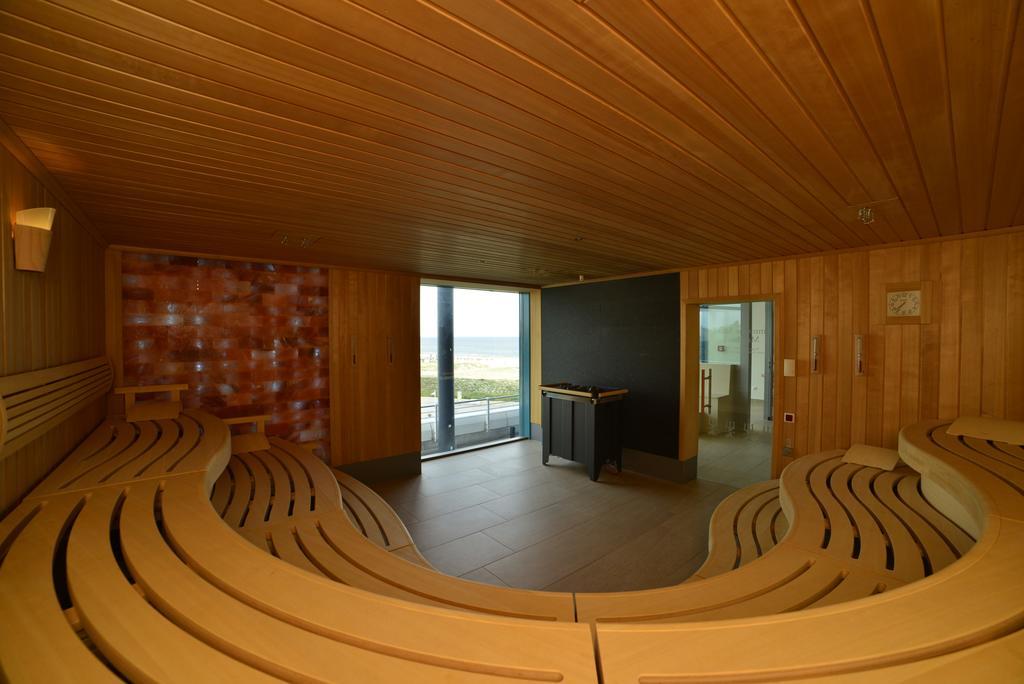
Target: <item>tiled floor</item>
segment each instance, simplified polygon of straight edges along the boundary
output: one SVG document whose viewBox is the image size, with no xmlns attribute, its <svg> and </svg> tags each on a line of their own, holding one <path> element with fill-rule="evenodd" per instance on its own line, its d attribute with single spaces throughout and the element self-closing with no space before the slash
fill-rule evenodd
<svg viewBox="0 0 1024 684">
<path fill-rule="evenodd" d="M 698 478 L 742 488 L 771 478 L 771 465 L 772 433 L 753 430 L 741 435 L 724 435 L 718 436 L 700 435 L 698 450 Z"/>
<path fill-rule="evenodd" d="M 502 586 L 569 591 L 624 591 L 676 584 L 689 576 L 705 560 L 708 522 L 714 508 L 733 488 L 719 483 L 699 481 L 678 485 L 629 473 L 615 474 L 606 469 L 597 483 L 589 481 L 584 466 L 552 457 L 550 466 L 541 466 L 539 441 L 522 441 L 423 463 L 422 476 L 375 485 L 404 520 L 418 547 L 432 564 L 443 572 Z"/>
</svg>

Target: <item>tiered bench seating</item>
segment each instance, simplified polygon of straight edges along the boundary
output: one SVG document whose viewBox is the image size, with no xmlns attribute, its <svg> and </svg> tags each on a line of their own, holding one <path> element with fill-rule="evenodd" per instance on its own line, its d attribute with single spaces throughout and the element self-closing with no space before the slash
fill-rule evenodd
<svg viewBox="0 0 1024 684">
<path fill-rule="evenodd" d="M 778 479 L 745 487 L 734 492 L 719 503 L 711 517 L 709 533 L 709 550 L 707 559 L 688 581 L 704 579 L 736 569 L 760 557 L 778 544 L 788 529 L 788 522 L 782 510 Z"/>
<path fill-rule="evenodd" d="M 439 574 L 420 556 L 400 519 L 388 505 L 370 489 L 341 471 L 333 470 L 304 448 L 271 436 L 269 450 L 235 454 L 214 487 L 211 502 L 226 522 L 259 548 L 299 568 L 351 586 L 418 603 L 538 620 L 574 621 L 573 594 L 501 588 Z"/>
<path fill-rule="evenodd" d="M 788 536 L 765 557 L 731 573 L 687 586 L 704 587 L 733 578 L 756 581 L 747 570 L 774 571 L 783 548 L 792 540 L 818 557 L 803 575 L 826 562 L 835 562 L 840 551 L 859 548 L 857 562 L 846 564 L 846 575 L 836 574 L 838 591 L 849 578 L 867 585 L 876 574 L 879 582 L 898 580 L 899 585 L 872 596 L 797 612 L 716 622 L 691 621 L 680 616 L 672 625 L 597 624 L 596 633 L 605 681 L 636 682 L 788 680 L 809 677 L 833 677 L 838 681 L 906 681 L 941 676 L 956 682 L 955 671 L 976 681 L 1019 681 L 1024 674 L 1024 575 L 1019 571 L 1024 554 L 1024 451 L 1021 445 L 947 434 L 948 423 L 929 421 L 904 428 L 900 436 L 900 457 L 920 475 L 920 488 L 901 481 L 913 476 L 877 474 L 868 483 L 844 465 L 829 464 L 829 455 L 801 458 L 782 473 L 783 504 L 793 526 Z M 868 487 L 881 503 L 893 505 L 889 513 L 910 523 L 907 534 L 930 530 L 938 540 L 917 539 L 923 552 L 946 546 L 941 555 L 912 557 L 906 538 L 873 539 L 867 531 L 875 527 L 890 532 L 899 528 L 870 517 L 883 509 L 851 499 L 838 483 L 843 482 L 851 495 Z M 959 560 L 913 581 L 918 568 L 958 554 L 967 537 L 933 518 L 914 493 L 928 492 L 931 502 L 978 540 Z M 833 479 L 834 495 L 822 498 L 821 484 Z M 880 573 L 882 552 L 894 568 Z M 821 519 L 832 514 L 831 527 L 821 525 Z"/>
<path fill-rule="evenodd" d="M 843 451 L 833 451 L 801 458 L 784 471 L 780 484 L 768 482 L 738 491 L 725 500 L 712 517 L 710 555 L 693 580 L 677 586 L 644 591 L 602 594 L 576 594 L 579 619 L 598 622 L 697 621 L 771 614 L 828 605 L 878 594 L 928 576 L 952 563 L 971 547 L 973 540 L 926 501 L 919 492 L 919 474 L 907 467 L 889 471 L 842 462 Z"/>
<path fill-rule="evenodd" d="M 350 520 L 365 537 L 388 551 L 409 561 L 431 569 L 429 562 L 420 554 L 403 522 L 387 502 L 369 487 L 338 468 L 333 468 L 332 472 L 341 490 L 343 507 Z"/>
<path fill-rule="evenodd" d="M 306 450 L 272 438 L 267 449 L 230 455 L 230 436 L 224 423 L 200 411 L 185 411 L 172 419 L 128 421 L 109 418 L 2 522 L 0 532 L 0 679 L 12 681 L 258 681 L 274 679 L 330 681 L 589 682 L 771 681 L 813 678 L 841 682 L 969 677 L 977 680 L 1012 681 L 1024 675 L 1024 574 L 1024 447 L 979 434 L 974 423 L 950 435 L 947 424 L 932 421 L 902 431 L 899 452 L 908 466 L 889 471 L 844 462 L 839 451 L 800 458 L 779 479 L 731 498 L 713 523 L 727 533 L 703 569 L 707 577 L 657 591 L 575 596 L 579 624 L 558 624 L 561 603 L 543 603 L 540 593 L 509 590 L 448 578 L 386 549 L 399 538 L 379 527 L 373 544 L 346 514 L 336 476 Z M 381 504 L 362 500 L 368 514 Z M 353 502 L 361 488 L 348 482 Z"/>
<path fill-rule="evenodd" d="M 346 682 L 438 681 L 507 682 L 511 680 L 596 682 L 591 635 L 586 626 L 518 620 L 424 606 L 355 589 L 288 565 L 255 547 L 222 521 L 210 503 L 210 490 L 230 458 L 228 430 L 222 422 L 200 411 L 185 411 L 176 420 L 127 422 L 117 417 L 106 421 L 1 523 L 0 533 L 0 679 L 13 682 L 220 681 L 310 680 Z"/>
</svg>

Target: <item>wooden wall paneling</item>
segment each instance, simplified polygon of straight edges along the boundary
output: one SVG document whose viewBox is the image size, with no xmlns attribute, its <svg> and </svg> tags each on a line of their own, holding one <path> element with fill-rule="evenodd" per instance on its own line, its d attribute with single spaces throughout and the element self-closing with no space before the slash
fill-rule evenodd
<svg viewBox="0 0 1024 684">
<path fill-rule="evenodd" d="M 849 336 L 856 334 L 863 335 L 862 357 L 865 371 L 861 376 L 854 375 L 851 382 L 851 389 L 849 419 L 849 443 L 865 443 L 866 435 L 869 395 L 868 391 L 870 373 L 872 334 L 870 322 L 869 257 L 867 252 L 862 251 L 851 254 L 850 267 L 852 271 L 852 325 Z M 837 445 L 847 444 L 847 440 L 838 440 Z"/>
<path fill-rule="evenodd" d="M 1006 399 L 1005 418 L 1013 420 L 1024 420 L 1024 354 L 1019 353 L 1024 347 L 1024 233 L 1009 236 L 1006 288 L 1007 287 L 1005 328 L 1006 336 L 1005 347 L 1006 369 L 1005 377 Z"/>
<path fill-rule="evenodd" d="M 941 276 L 939 292 L 941 317 L 940 324 L 940 345 L 938 375 L 938 418 L 946 420 L 952 419 L 960 414 L 960 386 L 961 306 L 962 248 L 965 241 L 953 240 L 940 243 Z"/>
<path fill-rule="evenodd" d="M 106 353 L 111 362 L 114 374 L 114 385 L 118 387 L 124 385 L 123 340 L 123 317 L 122 298 L 121 251 L 109 248 L 105 251 L 104 264 L 105 321 L 105 345 Z"/>
<path fill-rule="evenodd" d="M 897 423 L 901 426 L 918 421 L 919 412 L 921 364 L 921 341 L 923 321 L 921 325 L 902 325 L 902 357 L 900 363 L 900 406 Z M 921 266 L 923 250 L 921 245 L 909 245 L 895 253 L 895 257 L 902 265 L 901 276 L 904 282 L 919 282 L 923 279 Z M 934 302 L 930 302 L 929 306 L 934 309 Z"/>
<path fill-rule="evenodd" d="M 6 127 L 0 124 L 0 213 L 2 224 L 0 241 L 2 296 L 0 300 L 3 346 L 0 374 L 11 375 L 55 366 L 103 355 L 103 246 L 78 218 L 80 214 L 63 202 L 64 195 L 27 148 L 8 136 Z M 8 455 L 0 465 L 0 515 L 10 508 L 82 439 L 105 416 L 105 402 L 101 399 L 90 403 L 81 411 L 29 444 Z M 14 267 L 11 221 L 19 209 L 50 205 L 57 209 L 53 238 L 46 271 L 42 273 L 17 271 Z"/>
<path fill-rule="evenodd" d="M 1001 418 L 1005 416 L 1005 391 L 1007 379 L 1005 358 L 1006 346 L 1008 263 L 1009 236 L 1002 235 L 988 238 L 982 241 L 982 261 L 983 265 L 981 303 L 983 344 L 982 357 L 982 395 L 981 414 Z"/>
<path fill-rule="evenodd" d="M 884 298 L 885 268 L 885 251 L 875 250 L 869 254 L 868 302 L 870 335 L 868 346 L 868 364 L 867 413 L 865 432 L 866 443 L 874 445 L 882 445 L 883 385 L 885 374 L 886 347 Z"/>
<path fill-rule="evenodd" d="M 419 278 L 403 274 L 332 269 L 329 280 L 331 432 L 331 463 L 341 465 L 416 452 L 420 449 L 419 360 Z"/>
<path fill-rule="evenodd" d="M 981 282 L 984 265 L 981 261 L 981 243 L 976 240 L 965 240 L 961 243 L 960 300 L 960 367 L 959 390 L 959 415 L 979 415 L 981 410 L 982 378 L 982 347 L 983 339 L 982 292 Z"/>
<path fill-rule="evenodd" d="M 541 374 L 543 350 L 541 344 L 542 335 L 541 320 L 541 291 L 537 289 L 531 289 L 529 294 L 530 300 L 530 381 L 531 385 L 530 392 L 530 403 L 531 411 L 530 422 L 540 426 L 542 422 L 542 408 L 540 386 L 542 379 Z"/>
<path fill-rule="evenodd" d="M 931 284 L 932 309 L 933 313 L 929 321 L 920 327 L 920 368 L 919 397 L 920 403 L 918 413 L 919 419 L 937 419 L 939 411 L 939 379 L 941 340 L 941 323 L 944 305 L 942 281 L 941 254 L 942 243 L 934 242 L 922 246 L 920 279 Z"/>
<path fill-rule="evenodd" d="M 777 469 L 789 462 L 783 447 L 792 443 L 792 458 L 828 448 L 844 448 L 855 442 L 894 447 L 900 427 L 924 418 L 969 415 L 1018 416 L 1024 414 L 1024 317 L 1024 230 L 788 259 L 769 263 L 778 312 L 775 451 Z M 887 324 L 885 312 L 886 284 L 921 281 L 930 284 L 932 312 L 922 324 Z M 693 301 L 714 300 L 711 287 L 701 290 L 702 283 L 718 283 L 722 267 L 682 271 L 683 293 Z M 820 376 L 809 373 L 809 341 L 812 334 L 823 335 L 823 364 Z M 865 335 L 865 375 L 853 374 L 853 335 Z M 691 408 L 696 417 L 696 375 L 691 389 L 684 372 L 681 402 L 684 420 Z M 783 358 L 797 358 L 797 378 L 785 378 L 781 372 Z M 758 298 L 748 278 L 748 288 L 738 294 L 740 298 Z M 796 412 L 796 423 L 788 424 L 782 421 L 783 412 Z M 688 444 L 697 442 L 684 432 L 680 444 Z"/>
<path fill-rule="evenodd" d="M 797 260 L 787 260 L 780 263 L 776 269 L 776 282 L 782 293 L 784 302 L 782 336 L 781 345 L 784 351 L 784 358 L 793 360 L 798 366 L 797 323 L 798 319 L 797 284 Z M 782 404 L 784 411 L 795 415 L 797 408 L 797 377 L 783 377 L 783 399 Z M 787 448 L 789 457 L 797 455 L 796 446 L 797 424 L 783 422 L 783 444 Z"/>
<path fill-rule="evenodd" d="M 823 326 L 821 330 L 823 342 L 823 369 L 832 369 L 822 374 L 821 379 L 822 414 L 820 433 L 820 449 L 833 449 L 836 442 L 837 422 L 837 389 L 840 376 L 845 374 L 848 369 L 839 366 L 839 355 L 841 347 L 844 343 L 849 344 L 849 335 L 843 334 L 840 339 L 838 289 L 838 255 L 828 255 L 823 258 L 822 296 L 823 300 Z"/>
<path fill-rule="evenodd" d="M 795 446 L 798 454 L 808 453 L 808 442 L 810 435 L 811 419 L 809 360 L 811 328 L 811 305 L 812 289 L 810 285 L 813 266 L 812 259 L 796 261 L 796 276 L 795 293 L 797 301 L 797 315 L 795 331 L 797 369 L 795 402 L 796 418 Z"/>
<path fill-rule="evenodd" d="M 835 430 L 832 444 L 850 442 L 853 419 L 854 335 L 858 333 L 854 315 L 854 301 L 855 295 L 853 254 L 840 254 L 837 259 L 834 285 L 836 301 L 836 329 L 834 337 L 837 350 L 835 359 L 836 367 L 835 398 Z"/>
<path fill-rule="evenodd" d="M 824 337 L 824 323 L 827 298 L 824 291 L 824 257 L 810 258 L 810 295 L 809 299 L 810 315 L 808 333 L 808 367 L 810 363 L 810 337 L 818 335 L 821 339 L 819 350 L 819 363 L 824 370 L 825 349 L 835 342 Z M 821 450 L 823 423 L 825 412 L 825 399 L 823 395 L 823 379 L 825 374 L 823 371 L 809 376 L 808 389 L 808 408 L 805 414 L 810 421 L 808 443 L 807 448 L 813 453 Z"/>
</svg>

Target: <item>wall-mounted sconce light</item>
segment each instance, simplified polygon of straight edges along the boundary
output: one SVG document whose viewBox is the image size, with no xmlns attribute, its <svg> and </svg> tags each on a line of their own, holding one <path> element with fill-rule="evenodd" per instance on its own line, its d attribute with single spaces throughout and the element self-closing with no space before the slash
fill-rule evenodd
<svg viewBox="0 0 1024 684">
<path fill-rule="evenodd" d="M 864 336 L 859 334 L 854 336 L 854 373 L 858 376 L 863 376 L 865 372 L 864 341 Z"/>
<path fill-rule="evenodd" d="M 15 260 L 17 269 L 40 272 L 45 270 L 52 234 L 52 225 L 56 210 L 52 208 L 34 208 L 17 211 L 13 234 L 15 245 Z"/>
<path fill-rule="evenodd" d="M 783 373 L 784 377 L 796 377 L 796 363 L 795 359 L 784 359 L 783 368 Z"/>
<path fill-rule="evenodd" d="M 821 345 L 821 336 L 815 336 L 811 337 L 810 362 L 810 372 L 813 374 L 817 374 L 821 373 L 821 363 L 820 359 Z"/>
</svg>

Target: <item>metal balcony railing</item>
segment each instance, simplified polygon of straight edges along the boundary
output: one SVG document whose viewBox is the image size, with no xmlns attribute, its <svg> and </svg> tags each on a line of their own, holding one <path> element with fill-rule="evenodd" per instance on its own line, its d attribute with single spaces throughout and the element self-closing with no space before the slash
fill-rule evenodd
<svg viewBox="0 0 1024 684">
<path fill-rule="evenodd" d="M 456 445 L 460 447 L 501 438 L 501 433 L 508 430 L 507 437 L 514 437 L 519 425 L 519 417 L 520 403 L 518 395 L 510 395 L 475 399 L 456 400 L 454 408 Z M 436 403 L 421 405 L 421 437 L 424 452 L 432 451 L 436 447 L 438 431 L 438 412 Z"/>
</svg>

